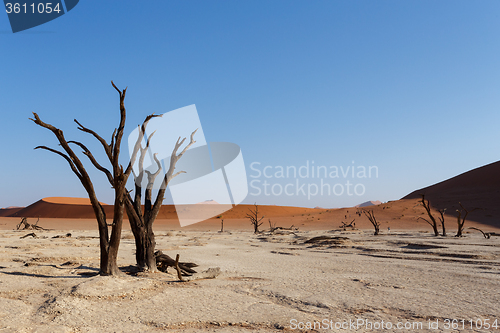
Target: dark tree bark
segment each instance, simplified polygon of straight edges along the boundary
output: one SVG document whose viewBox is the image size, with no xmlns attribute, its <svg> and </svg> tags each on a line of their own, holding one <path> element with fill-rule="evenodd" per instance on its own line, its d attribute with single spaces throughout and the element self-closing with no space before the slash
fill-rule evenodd
<svg viewBox="0 0 500 333">
<path fill-rule="evenodd" d="M 472 227 L 467 228 L 470 229 L 471 229 L 479 231 L 483 234 L 484 238 L 489 239 L 491 238 L 491 233 L 486 233 L 480 229 L 478 228 Z"/>
<path fill-rule="evenodd" d="M 251 222 L 251 224 L 254 228 L 254 233 L 259 233 L 259 227 L 264 223 L 260 221 L 265 217 L 263 216 L 259 218 L 258 206 L 256 203 L 254 204 L 255 208 L 253 210 L 249 208 L 250 213 L 247 213 L 247 218 L 249 218 Z"/>
<path fill-rule="evenodd" d="M 429 217 L 430 221 L 422 217 L 420 217 L 416 220 L 418 221 L 418 219 L 421 219 L 428 223 L 428 224 L 432 226 L 434 233 L 435 236 L 439 236 L 439 234 L 437 222 L 433 215 L 432 216 L 429 200 L 425 200 L 425 196 L 426 195 L 422 194 L 422 198 L 420 201 L 425 209 Z M 444 216 L 443 218 L 443 229 L 444 227 Z"/>
<path fill-rule="evenodd" d="M 478 209 L 479 208 L 475 208 L 470 211 L 468 211 L 459 201 L 459 204 L 461 208 L 460 210 L 456 209 L 457 215 L 457 220 L 458 228 L 457 233 L 454 237 L 462 237 L 463 235 L 464 225 L 467 217 L 469 213 L 473 211 Z"/>
<path fill-rule="evenodd" d="M 88 195 L 94 211 L 98 225 L 100 245 L 100 275 L 115 275 L 120 274 L 117 263 L 117 256 L 120 243 L 126 194 L 126 190 L 125 186 L 132 169 L 140 142 L 139 138 L 136 144 L 128 166 L 125 170 L 119 163 L 120 146 L 122 140 L 126 117 L 126 110 L 124 105 L 124 101 L 127 89 L 119 90 L 111 80 L 113 87 L 118 91 L 120 98 L 120 118 L 119 127 L 114 130 L 110 144 L 95 132 L 83 126 L 75 119 L 79 130 L 90 134 L 96 138 L 101 144 L 112 167 L 112 171 L 110 171 L 99 164 L 86 146 L 79 142 L 75 141 L 67 141 L 64 136 L 63 131 L 50 124 L 43 122 L 36 113 L 33 113 L 35 119 L 31 119 L 36 124 L 53 132 L 64 152 L 59 151 L 45 146 L 39 146 L 34 149 L 44 149 L 60 155 L 68 162 L 73 173 L 77 176 Z M 83 164 L 70 146 L 70 143 L 74 144 L 83 149 L 83 154 L 87 156 L 93 165 L 107 176 L 108 180 L 113 187 L 115 192 L 113 221 L 111 225 L 111 235 L 109 232 L 105 212 L 98 200 L 94 188 L 93 184 Z M 150 118 L 148 116 L 146 123 Z"/>
<path fill-rule="evenodd" d="M 171 156 L 169 168 L 164 177 L 156 198 L 153 204 L 153 185 L 162 168 L 160 162 L 154 153 L 153 155 L 157 168 L 156 172 L 152 173 L 144 169 L 143 163 L 147 151 L 154 133 L 148 137 L 145 147 L 139 146 L 138 174 L 134 174 L 135 182 L 135 191 L 134 198 L 127 192 L 125 205 L 131 228 L 135 239 L 136 249 L 136 264 L 140 270 L 155 272 L 157 271 L 157 263 L 155 253 L 155 236 L 153 230 L 153 224 L 158 214 L 164 198 L 165 191 L 170 181 L 179 174 L 184 173 L 184 171 L 180 171 L 174 174 L 175 167 L 177 162 L 188 149 L 195 143 L 194 138 L 196 130 L 192 132 L 189 144 L 179 153 L 177 153 L 180 147 L 184 144 L 185 140 L 180 138 L 177 141 Z M 145 175 L 147 176 L 147 183 L 144 193 L 144 211 L 142 205 L 142 182 Z M 147 123 L 140 128 L 140 136 L 144 137 Z"/>
<path fill-rule="evenodd" d="M 376 219 L 373 210 L 362 210 L 362 211 L 369 220 L 373 226 L 375 230 L 374 233 L 374 235 L 379 235 L 380 229 L 380 222 L 376 221 Z"/>
<path fill-rule="evenodd" d="M 441 215 L 440 220 L 442 228 L 442 236 L 445 237 L 447 236 L 446 231 L 445 225 L 445 221 L 444 214 L 446 210 L 446 208 L 438 211 L 440 214 Z"/>
</svg>

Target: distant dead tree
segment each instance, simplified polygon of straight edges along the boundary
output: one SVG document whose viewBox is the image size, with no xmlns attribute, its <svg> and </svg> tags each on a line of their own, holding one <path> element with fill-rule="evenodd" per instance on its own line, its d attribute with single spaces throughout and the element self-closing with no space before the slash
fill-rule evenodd
<svg viewBox="0 0 500 333">
<path fill-rule="evenodd" d="M 369 220 L 374 227 L 375 230 L 374 235 L 379 235 L 380 229 L 380 222 L 376 221 L 375 215 L 373 210 L 362 210 L 362 211 L 364 214 Z"/>
<path fill-rule="evenodd" d="M 100 275 L 115 275 L 120 274 L 117 264 L 117 256 L 120 243 L 124 212 L 124 208 L 127 196 L 126 184 L 134 163 L 143 138 L 140 133 L 135 145 L 129 164 L 125 169 L 119 162 L 121 142 L 125 125 L 126 113 L 124 102 L 127 88 L 121 90 L 111 81 L 112 86 L 119 93 L 120 101 L 120 117 L 119 126 L 114 130 L 109 143 L 94 131 L 84 126 L 75 119 L 79 131 L 91 134 L 100 142 L 111 165 L 111 171 L 99 164 L 86 146 L 76 141 L 67 141 L 62 130 L 50 124 L 43 122 L 37 114 L 33 113 L 34 119 L 29 118 L 36 124 L 51 131 L 56 137 L 63 151 L 56 150 L 45 146 L 39 146 L 34 149 L 44 149 L 59 155 L 67 161 L 72 171 L 78 178 L 89 196 L 98 224 L 100 247 Z M 111 225 L 111 234 L 109 234 L 108 225 L 105 212 L 97 198 L 92 181 L 82 162 L 70 146 L 70 144 L 74 144 L 81 148 L 90 161 L 96 168 L 104 173 L 114 189 L 114 208 L 113 221 Z M 148 115 L 142 125 L 145 126 L 154 115 Z"/>
<path fill-rule="evenodd" d="M 438 225 L 436 220 L 432 214 L 431 211 L 429 200 L 425 200 L 425 195 L 421 193 L 422 198 L 420 201 L 425 209 L 429 217 L 430 221 L 422 217 L 418 217 L 417 220 L 421 219 L 428 223 L 428 224 L 432 226 L 434 233 L 435 236 L 439 236 Z M 443 214 L 441 214 L 443 218 L 443 229 L 444 227 L 444 218 Z"/>
<path fill-rule="evenodd" d="M 259 218 L 258 206 L 257 206 L 256 202 L 253 209 L 249 208 L 250 213 L 247 213 L 246 217 L 250 219 L 251 223 L 254 228 L 254 233 L 259 233 L 259 232 L 258 228 L 264 223 L 260 221 L 265 217 L 263 216 Z"/>
<path fill-rule="evenodd" d="M 462 234 L 464 229 L 464 225 L 466 220 L 467 215 L 471 212 L 478 209 L 479 208 L 475 208 L 470 211 L 468 211 L 459 201 L 459 204 L 461 208 L 460 210 L 458 209 L 456 210 L 457 214 L 457 220 L 458 228 L 457 233 L 454 237 L 460 237 L 464 236 Z"/>
<path fill-rule="evenodd" d="M 135 239 L 136 249 L 136 264 L 140 270 L 153 272 L 157 271 L 157 256 L 155 256 L 155 236 L 153 230 L 153 224 L 158 215 L 165 196 L 166 189 L 171 180 L 185 171 L 179 171 L 174 173 L 175 168 L 178 161 L 191 146 L 195 143 L 194 136 L 197 130 L 194 130 L 191 135 L 190 141 L 179 154 L 178 151 L 184 143 L 186 139 L 178 138 L 170 158 L 169 167 L 163 178 L 159 189 L 156 194 L 156 198 L 153 204 L 153 186 L 157 177 L 160 173 L 162 169 L 161 163 L 157 158 L 156 153 L 152 155 L 158 169 L 153 173 L 144 169 L 144 160 L 152 139 L 154 132 L 148 137 L 145 146 L 139 145 L 138 174 L 133 171 L 135 183 L 134 199 L 128 191 L 125 200 L 125 207 L 133 234 Z M 145 137 L 146 123 L 139 127 L 139 137 Z M 147 184 L 144 190 L 144 207 L 142 204 L 142 198 L 143 190 L 142 185 L 145 175 L 147 175 Z"/>
<path fill-rule="evenodd" d="M 224 232 L 224 227 L 223 223 L 224 219 L 223 220 L 223 215 L 220 215 L 216 217 L 219 218 L 221 221 L 221 229 L 220 231 L 221 233 Z"/>
</svg>

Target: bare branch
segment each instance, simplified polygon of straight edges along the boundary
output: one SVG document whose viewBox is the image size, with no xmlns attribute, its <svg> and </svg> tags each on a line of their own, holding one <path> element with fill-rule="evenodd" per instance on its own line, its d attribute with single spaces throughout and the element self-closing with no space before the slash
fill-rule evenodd
<svg viewBox="0 0 500 333">
<path fill-rule="evenodd" d="M 468 227 L 468 229 L 471 229 L 479 231 L 483 234 L 484 238 L 489 239 L 490 239 L 491 235 L 490 233 L 486 233 L 481 230 L 481 229 L 473 227 Z"/>
<path fill-rule="evenodd" d="M 63 157 L 69 164 L 71 169 L 80 180 L 82 179 L 82 176 L 75 166 L 72 160 L 68 156 L 61 152 L 57 150 L 44 146 L 38 146 L 33 149 L 42 149 L 47 150 L 54 153 L 59 155 Z"/>
<path fill-rule="evenodd" d="M 177 141 L 172 153 L 168 172 L 165 175 L 161 188 L 166 188 L 171 180 L 176 176 L 180 173 L 179 172 L 174 175 L 173 172 L 175 170 L 175 166 L 177 162 L 188 149 L 196 142 L 194 139 L 194 135 L 197 131 L 199 129 L 195 129 L 192 133 L 190 137 L 190 143 L 185 147 L 181 153 L 177 154 L 178 149 L 181 147 L 184 142 L 186 138 L 185 138 L 180 141 L 180 136 Z"/>
<path fill-rule="evenodd" d="M 422 217 L 418 217 L 417 220 L 418 223 L 418 220 L 422 219 L 423 220 L 429 224 L 429 225 L 433 226 L 433 223 L 432 223 L 428 220 Z"/>
<path fill-rule="evenodd" d="M 380 226 L 380 222 L 376 221 L 375 215 L 373 211 L 374 210 L 362 210 L 362 211 L 364 214 L 369 220 L 374 227 L 375 230 L 374 235 L 379 235 Z"/>
<path fill-rule="evenodd" d="M 117 90 L 120 95 L 123 93 L 117 88 L 117 87 L 111 79 L 111 83 L 113 87 Z"/>
<path fill-rule="evenodd" d="M 249 210 L 250 213 L 245 214 L 247 215 L 245 216 L 250 219 L 251 224 L 254 228 L 254 233 L 259 233 L 259 232 L 258 228 L 264 223 L 260 221 L 265 217 L 263 216 L 259 218 L 258 206 L 255 202 L 254 207 L 253 211 L 250 207 Z"/>
<path fill-rule="evenodd" d="M 92 135 L 100 142 L 104 149 L 110 161 L 112 161 L 111 148 L 103 138 L 94 131 L 84 126 L 76 119 L 74 119 L 74 122 L 80 127 L 76 127 L 78 128 L 78 130 L 88 133 Z"/>
<path fill-rule="evenodd" d="M 119 94 L 120 96 L 120 121 L 119 126 L 114 137 L 115 138 L 114 142 L 115 142 L 113 149 L 112 158 L 112 163 L 115 175 L 115 177 L 118 173 L 123 174 L 123 170 L 119 166 L 118 158 L 119 158 L 121 142 L 125 125 L 126 117 L 126 111 L 124 101 L 126 94 L 127 88 L 121 91 L 116 86 L 113 81 L 111 81 L 112 85 Z M 129 172 L 125 175 L 125 179 L 131 173 Z"/>
<path fill-rule="evenodd" d="M 138 137 L 134 146 L 134 148 L 131 155 L 129 163 L 124 173 L 127 177 L 131 173 L 133 166 L 135 163 L 137 156 L 137 154 L 141 148 L 141 144 L 145 134 L 145 132 L 147 125 L 151 119 L 157 117 L 161 117 L 161 115 L 157 115 L 151 114 L 146 117 L 143 123 L 138 130 L 139 132 Z"/>
<path fill-rule="evenodd" d="M 88 148 L 83 144 L 79 142 L 75 141 L 68 141 L 68 143 L 72 143 L 77 145 L 81 147 L 83 150 L 83 154 L 87 156 L 91 162 L 96 168 L 104 173 L 108 179 L 108 180 L 112 186 L 114 185 L 113 178 L 113 177 L 110 171 L 98 163 Z"/>
<path fill-rule="evenodd" d="M 110 147 L 110 151 L 112 151 L 114 146 L 114 137 L 116 133 L 117 129 L 115 128 L 111 137 L 110 145 L 109 145 Z"/>
<path fill-rule="evenodd" d="M 190 142 L 183 150 L 178 156 L 177 154 L 177 160 L 182 157 L 182 156 L 196 141 L 194 139 L 194 135 L 197 131 L 199 129 L 197 129 L 193 131 L 190 137 Z M 185 138 L 184 138 L 181 143 L 180 146 L 185 140 Z"/>
<path fill-rule="evenodd" d="M 152 187 L 156 178 L 159 174 L 161 172 L 162 166 L 161 168 L 161 163 L 158 159 L 157 157 L 157 153 L 156 152 L 153 156 L 154 159 L 157 165 L 157 168 L 156 172 L 152 173 L 147 170 L 145 171 L 148 175 L 148 187 Z"/>
</svg>

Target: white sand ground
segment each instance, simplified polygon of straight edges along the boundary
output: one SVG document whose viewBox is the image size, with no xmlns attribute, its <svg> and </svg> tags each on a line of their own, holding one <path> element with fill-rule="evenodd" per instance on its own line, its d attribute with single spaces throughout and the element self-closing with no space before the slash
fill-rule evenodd
<svg viewBox="0 0 500 333">
<path fill-rule="evenodd" d="M 435 238 L 430 233 L 400 231 L 375 237 L 368 231 L 311 231 L 280 235 L 257 235 L 244 231 L 225 232 L 177 231 L 162 231 L 157 233 L 157 248 L 174 257 L 179 252 L 182 261 L 199 263 L 198 271 L 220 266 L 221 273 L 217 278 L 178 282 L 175 274 L 160 273 L 118 277 L 95 276 L 99 262 L 97 231 L 35 231 L 39 238 L 19 238 L 32 231 L 17 231 L 1 230 L 0 235 L 0 332 L 308 332 L 458 332 L 500 332 L 500 236 L 485 240 L 480 233 L 471 233 L 462 238 Z M 120 249 L 119 266 L 124 267 L 134 264 L 134 242 L 130 232 L 125 231 Z M 372 330 L 364 324 L 354 328 L 349 322 L 369 321 L 376 327 L 383 321 L 386 328 L 392 323 L 392 329 Z M 327 240 L 325 244 L 304 244 L 307 239 L 322 235 L 345 238 Z M 446 319 L 466 320 L 457 330 L 445 329 Z M 397 323 L 409 325 L 422 324 L 422 328 L 396 330 Z M 315 323 L 317 330 L 299 329 L 298 324 Z M 429 321 L 439 323 L 439 329 L 428 329 Z M 498 329 L 485 330 L 486 323 L 492 325 L 497 321 Z M 483 321 L 483 330 L 475 327 L 477 318 Z M 73 235 L 69 238 L 51 238 L 69 233 Z M 469 320 L 474 320 L 472 330 Z"/>
</svg>

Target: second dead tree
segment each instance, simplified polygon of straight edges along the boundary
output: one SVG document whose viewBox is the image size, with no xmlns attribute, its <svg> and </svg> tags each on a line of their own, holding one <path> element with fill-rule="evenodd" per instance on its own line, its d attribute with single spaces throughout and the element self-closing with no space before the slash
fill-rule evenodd
<svg viewBox="0 0 500 333">
<path fill-rule="evenodd" d="M 153 224 L 159 213 L 165 194 L 168 185 L 172 179 L 185 171 L 174 172 L 177 162 L 191 146 L 195 143 L 194 138 L 197 129 L 191 133 L 190 141 L 179 154 L 178 149 L 184 144 L 186 138 L 182 139 L 179 137 L 171 154 L 169 168 L 164 177 L 153 204 L 153 186 L 157 177 L 160 173 L 162 169 L 160 161 L 156 158 L 156 153 L 152 155 L 156 163 L 157 169 L 154 173 L 145 170 L 143 165 L 145 157 L 150 145 L 154 132 L 147 139 L 145 147 L 139 146 L 138 174 L 134 173 L 135 183 L 135 188 L 134 199 L 128 192 L 125 201 L 125 206 L 136 245 L 136 264 L 140 270 L 153 272 L 157 271 L 157 258 L 155 255 L 155 248 L 156 244 L 153 229 Z M 147 175 L 147 183 L 144 193 L 144 211 L 142 205 L 142 196 L 143 192 L 142 183 L 145 175 Z M 146 124 L 139 128 L 141 138 L 145 136 Z"/>
</svg>

